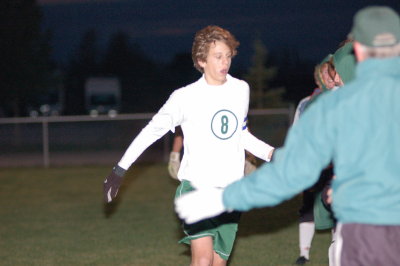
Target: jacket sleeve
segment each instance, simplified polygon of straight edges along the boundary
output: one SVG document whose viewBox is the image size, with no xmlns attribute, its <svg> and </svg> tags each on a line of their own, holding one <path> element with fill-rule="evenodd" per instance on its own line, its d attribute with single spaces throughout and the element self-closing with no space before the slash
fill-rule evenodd
<svg viewBox="0 0 400 266">
<path fill-rule="evenodd" d="M 226 188 L 223 195 L 224 206 L 228 209 L 246 211 L 258 207 L 274 206 L 294 196 L 303 190 L 314 184 L 318 179 L 321 170 L 329 164 L 333 156 L 335 129 L 329 126 L 333 124 L 331 119 L 327 116 L 321 99 L 312 106 L 303 114 L 301 119 L 289 130 L 284 147 L 279 149 L 274 152 L 274 157 L 271 163 L 266 163 L 257 170 L 245 178 L 233 183 Z"/>
</svg>

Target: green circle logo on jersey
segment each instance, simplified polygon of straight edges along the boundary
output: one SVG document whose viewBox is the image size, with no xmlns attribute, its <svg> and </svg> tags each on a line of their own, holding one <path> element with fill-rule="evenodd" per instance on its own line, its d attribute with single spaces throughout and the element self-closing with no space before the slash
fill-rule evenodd
<svg viewBox="0 0 400 266">
<path fill-rule="evenodd" d="M 223 140 L 228 139 L 236 132 L 238 126 L 238 122 L 237 118 L 234 113 L 228 110 L 219 110 L 213 117 L 211 123 L 211 129 L 214 135 L 218 138 Z"/>
</svg>

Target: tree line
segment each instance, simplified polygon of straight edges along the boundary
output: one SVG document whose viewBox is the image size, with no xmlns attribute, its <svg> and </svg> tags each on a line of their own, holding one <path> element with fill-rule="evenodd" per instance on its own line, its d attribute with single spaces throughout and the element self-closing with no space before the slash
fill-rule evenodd
<svg viewBox="0 0 400 266">
<path fill-rule="evenodd" d="M 152 112 L 159 108 L 173 90 L 194 81 L 200 77 L 200 73 L 194 69 L 190 53 L 178 53 L 168 64 L 162 64 L 151 59 L 142 51 L 139 45 L 131 40 L 129 35 L 123 32 L 118 32 L 111 36 L 105 49 L 100 49 L 98 43 L 99 33 L 93 29 L 88 31 L 82 36 L 79 46 L 70 58 L 65 66 L 61 66 L 51 58 L 51 31 L 42 31 L 41 26 L 42 14 L 40 8 L 35 0 L 16 1 L 10 0 L 5 0 L 0 3 L 0 52 L 1 56 L 0 65 L 0 116 L 22 116 L 27 115 L 27 110 L 39 102 L 41 97 L 55 91 L 61 91 L 64 108 L 63 114 L 70 115 L 76 115 L 85 114 L 84 101 L 84 84 L 86 79 L 93 76 L 112 77 L 118 77 L 121 84 L 122 101 L 121 106 L 123 113 Z M 304 87 L 309 85 L 312 90 L 312 65 L 299 66 L 301 62 L 291 55 L 279 60 L 269 55 L 267 48 L 257 37 L 254 42 L 254 53 L 250 67 L 246 69 L 235 69 L 232 75 L 247 80 L 252 90 L 251 108 L 281 107 L 290 102 L 295 102 L 305 95 Z"/>
</svg>

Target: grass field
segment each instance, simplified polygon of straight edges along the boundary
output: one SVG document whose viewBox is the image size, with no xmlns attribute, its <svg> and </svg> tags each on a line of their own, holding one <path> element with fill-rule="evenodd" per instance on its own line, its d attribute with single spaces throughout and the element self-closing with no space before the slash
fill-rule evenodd
<svg viewBox="0 0 400 266">
<path fill-rule="evenodd" d="M 181 265 L 189 265 L 190 255 L 188 246 L 176 243 L 183 235 L 173 209 L 173 198 L 177 182 L 168 177 L 165 164 L 140 164 L 133 167 L 128 173 L 117 201 L 107 206 L 102 202 L 102 183 L 112 166 L 61 167 L 47 169 L 39 168 L 0 168 L 0 220 L 0 265 Z M 301 199 L 297 197 L 277 207 L 260 209 L 243 214 L 233 255 L 228 265 L 244 266 L 249 265 L 292 265 L 298 255 L 298 235 L 297 212 Z M 315 236 L 309 265 L 327 265 L 327 252 L 330 241 L 330 232 L 318 232 Z"/>
</svg>

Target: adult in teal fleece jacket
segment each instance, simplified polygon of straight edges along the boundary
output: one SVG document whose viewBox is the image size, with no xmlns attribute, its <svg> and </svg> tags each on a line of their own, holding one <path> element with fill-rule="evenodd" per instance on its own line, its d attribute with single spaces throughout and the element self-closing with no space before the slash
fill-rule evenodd
<svg viewBox="0 0 400 266">
<path fill-rule="evenodd" d="M 227 209 L 246 211 L 255 207 L 274 206 L 290 198 L 316 182 L 322 169 L 333 159 L 335 167 L 336 178 L 333 183 L 333 202 L 332 206 L 336 216 L 340 222 L 353 223 L 400 225 L 400 57 L 388 59 L 369 59 L 358 64 L 356 68 L 356 80 L 336 91 L 326 93 L 308 109 L 290 131 L 283 148 L 275 151 L 273 162 L 265 165 L 248 177 L 227 187 L 223 194 L 223 202 Z"/>
</svg>

